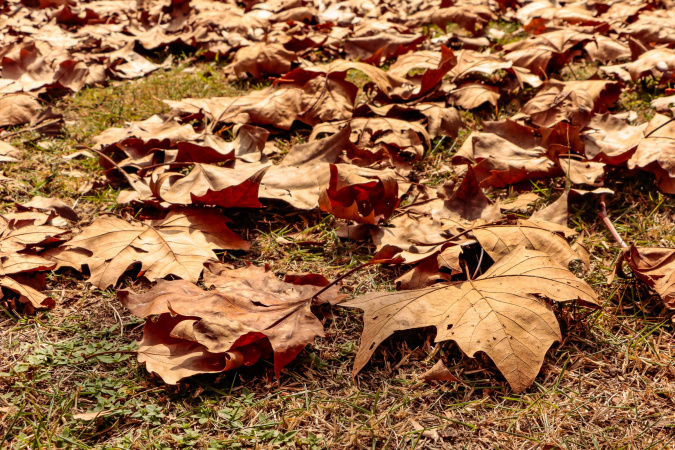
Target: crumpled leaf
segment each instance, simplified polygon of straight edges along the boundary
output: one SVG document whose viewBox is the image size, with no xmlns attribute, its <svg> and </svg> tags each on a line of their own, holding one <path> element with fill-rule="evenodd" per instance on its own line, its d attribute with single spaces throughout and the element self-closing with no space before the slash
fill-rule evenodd
<svg viewBox="0 0 675 450">
<path fill-rule="evenodd" d="M 352 220 L 359 223 L 376 224 L 386 220 L 392 215 L 400 200 L 398 194 L 398 185 L 395 176 L 391 173 L 374 171 L 367 176 L 363 169 L 354 171 L 353 166 L 330 164 L 330 180 L 327 187 L 322 188 L 319 198 L 319 205 L 321 209 L 341 219 Z"/>
<path fill-rule="evenodd" d="M 665 84 L 675 80 L 675 50 L 664 48 L 660 48 L 647 51 L 639 56 L 637 60 L 627 64 L 625 68 L 629 73 L 633 81 L 635 81 L 647 75 L 651 75 L 655 78 L 659 79 L 661 84 Z"/>
<path fill-rule="evenodd" d="M 649 123 L 645 131 L 645 136 L 639 143 L 636 150 L 627 163 L 629 169 L 640 168 L 654 173 L 659 181 L 659 188 L 664 192 L 670 194 L 675 194 L 675 121 L 661 114 L 657 114 Z"/>
<path fill-rule="evenodd" d="M 218 264 L 209 264 L 205 273 L 205 283 L 216 288 L 208 292 L 184 280 L 161 281 L 147 293 L 138 295 L 119 290 L 120 301 L 134 314 L 141 317 L 159 316 L 156 322 L 149 318 L 146 322 L 143 339 L 139 344 L 139 362 L 145 362 L 148 370 L 155 372 L 167 383 L 174 384 L 181 379 L 199 373 L 219 372 L 254 363 L 272 350 L 274 354 L 275 375 L 279 378 L 281 369 L 296 357 L 305 346 L 323 334 L 323 325 L 311 311 L 312 297 L 329 282 L 321 276 L 312 275 L 289 277 L 283 282 L 277 279 L 269 269 L 249 266 L 231 271 Z M 342 300 L 335 286 L 320 295 L 317 301 L 333 303 Z"/>
<path fill-rule="evenodd" d="M 364 331 L 354 367 L 355 374 L 363 368 L 378 345 L 396 331 L 432 326 L 437 328 L 436 343 L 452 339 L 470 358 L 480 351 L 485 352 L 495 363 L 515 392 L 522 392 L 532 384 L 542 365 L 546 352 L 551 344 L 562 339 L 558 322 L 548 301 L 559 302 L 579 300 L 588 305 L 598 306 L 597 298 L 591 287 L 558 264 L 547 254 L 519 247 L 497 262 L 477 280 L 438 285 L 428 289 L 390 293 L 371 293 L 346 302 L 343 306 L 365 310 Z"/>
<path fill-rule="evenodd" d="M 602 80 L 591 80 L 564 82 L 551 80 L 544 84 L 535 97 L 522 107 L 520 112 L 523 116 L 527 116 L 533 124 L 543 127 L 551 127 L 560 122 L 568 122 L 574 126 L 585 126 L 590 121 L 593 112 L 601 112 L 619 98 L 620 90 L 618 83 Z"/>
<path fill-rule="evenodd" d="M 613 165 L 623 164 L 632 156 L 638 144 L 644 136 L 644 131 L 648 124 L 643 124 L 636 126 L 631 126 L 626 121 L 609 114 L 602 114 L 594 117 L 588 125 L 587 130 L 582 133 L 580 137 L 585 145 L 585 154 L 588 159 L 607 163 Z"/>
<path fill-rule="evenodd" d="M 233 78 L 239 78 L 248 73 L 254 78 L 258 79 L 264 76 L 273 76 L 285 74 L 291 70 L 291 64 L 297 60 L 297 54 L 288 50 L 283 45 L 276 43 L 257 43 L 238 50 L 230 64 L 225 68 L 224 73 Z"/>
<path fill-rule="evenodd" d="M 354 102 L 357 92 L 356 86 L 345 80 L 347 68 L 342 71 L 329 71 L 296 69 L 286 74 L 272 86 L 238 97 L 217 97 L 202 99 L 187 98 L 180 101 L 164 100 L 173 110 L 185 115 L 200 113 L 206 114 L 210 119 L 218 122 L 263 125 L 269 125 L 288 130 L 296 119 L 310 126 L 327 121 L 351 119 Z"/>
<path fill-rule="evenodd" d="M 617 265 L 621 264 L 622 260 L 625 260 L 636 277 L 642 281 L 655 291 L 663 301 L 666 307 L 670 309 L 675 309 L 675 249 L 668 248 L 648 247 L 638 247 L 633 243 L 629 248 L 623 251 L 622 257 L 617 261 Z"/>
<path fill-rule="evenodd" d="M 40 213 L 28 212 L 4 213 L 0 221 L 0 285 L 16 295 L 16 300 L 0 294 L 0 300 L 10 301 L 10 309 L 14 308 L 17 302 L 23 305 L 23 311 L 29 313 L 39 309 L 52 309 L 55 305 L 55 301 L 42 293 L 21 277 L 27 275 L 34 279 L 38 279 L 38 272 L 52 269 L 56 266 L 52 261 L 38 254 L 39 248 L 59 241 L 60 236 L 67 231 L 49 224 L 51 217 Z"/>
<path fill-rule="evenodd" d="M 37 115 L 41 105 L 36 97 L 26 93 L 17 93 L 0 96 L 0 127 L 9 126 L 20 125 L 31 122 Z"/>
<path fill-rule="evenodd" d="M 356 60 L 368 63 L 380 64 L 383 61 L 416 49 L 418 45 L 425 40 L 425 36 L 421 34 L 404 34 L 394 31 L 383 31 L 373 35 L 348 38 L 343 41 L 343 46 L 347 59 Z"/>
<path fill-rule="evenodd" d="M 29 201 L 20 205 L 21 209 L 22 208 L 52 211 L 64 218 L 75 222 L 79 221 L 79 216 L 72 208 L 60 199 L 35 196 Z"/>
</svg>

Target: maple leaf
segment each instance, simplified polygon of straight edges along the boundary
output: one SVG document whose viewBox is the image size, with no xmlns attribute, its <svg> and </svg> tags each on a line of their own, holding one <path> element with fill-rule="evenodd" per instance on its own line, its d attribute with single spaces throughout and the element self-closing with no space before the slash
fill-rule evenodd
<svg viewBox="0 0 675 450">
<path fill-rule="evenodd" d="M 590 121 L 593 112 L 601 112 L 618 99 L 621 91 L 619 83 L 601 80 L 591 80 L 564 82 L 552 80 L 544 84 L 536 96 L 523 106 L 520 112 L 523 116 L 529 117 L 533 124 L 543 127 L 549 127 L 564 121 L 576 126 L 585 126 Z"/>
<path fill-rule="evenodd" d="M 639 142 L 644 136 L 644 131 L 648 124 L 643 124 L 636 126 L 629 125 L 626 120 L 607 114 L 602 114 L 594 117 L 580 137 L 585 145 L 585 153 L 586 157 L 592 160 L 601 161 L 613 165 L 617 165 L 625 163 L 633 154 Z"/>
<path fill-rule="evenodd" d="M 395 176 L 390 173 L 376 172 L 369 174 L 363 170 L 354 170 L 351 166 L 330 164 L 330 180 L 328 186 L 322 189 L 319 198 L 319 205 L 321 209 L 343 219 L 351 220 L 361 223 L 376 224 L 389 218 L 399 203 L 398 186 Z"/>
<path fill-rule="evenodd" d="M 529 249 L 546 253 L 561 266 L 566 267 L 574 260 L 582 260 L 581 256 L 572 249 L 564 235 L 551 229 L 550 223 L 539 221 L 518 220 L 516 224 L 495 225 L 491 224 L 473 228 L 470 232 L 494 261 L 498 261 L 519 246 Z"/>
<path fill-rule="evenodd" d="M 25 212 L 3 214 L 0 220 L 0 285 L 15 293 L 18 297 L 18 302 L 24 305 L 23 310 L 29 313 L 37 309 L 46 309 L 55 307 L 55 301 L 20 279 L 21 275 L 31 274 L 36 278 L 36 272 L 54 269 L 55 263 L 37 253 L 38 248 L 58 242 L 60 236 L 67 232 L 62 229 L 48 224 L 50 217 L 40 213 Z M 0 299 L 7 300 L 4 295 Z"/>
<path fill-rule="evenodd" d="M 233 208 L 233 207 L 258 208 L 262 206 L 258 199 L 258 189 L 267 167 L 261 168 L 257 166 L 236 169 L 204 164 L 196 164 L 191 172 L 185 176 L 171 172 L 164 172 L 156 182 L 151 184 L 151 189 L 156 197 L 169 203 L 187 205 L 192 203 Z"/>
<path fill-rule="evenodd" d="M 79 266 L 86 265 L 92 274 L 88 281 L 104 290 L 116 284 L 120 276 L 135 263 L 140 263 L 143 276 L 152 281 L 171 275 L 195 282 L 197 281 L 203 269 L 202 263 L 210 259 L 217 260 L 214 249 L 246 250 L 251 246 L 242 240 L 224 225 L 229 221 L 216 210 L 208 209 L 185 208 L 170 211 L 164 219 L 132 223 L 113 217 L 99 218 L 64 245 L 66 250 L 71 252 L 72 261 L 76 261 Z M 81 253 L 84 249 L 88 254 Z"/>
<path fill-rule="evenodd" d="M 235 54 L 231 63 L 224 70 L 225 74 L 234 79 L 240 78 L 246 73 L 250 74 L 253 78 L 258 79 L 263 76 L 280 75 L 287 73 L 291 70 L 291 64 L 297 60 L 297 55 L 286 49 L 283 45 L 276 43 L 258 43 L 239 49 Z"/>
<path fill-rule="evenodd" d="M 548 254 L 519 247 L 497 262 L 485 273 L 475 280 L 449 284 L 441 284 L 428 289 L 388 293 L 371 293 L 346 302 L 343 306 L 364 309 L 364 330 L 354 367 L 355 374 L 363 368 L 378 345 L 396 331 L 432 326 L 437 328 L 436 342 L 452 340 L 469 356 L 473 357 L 479 351 L 485 352 L 503 374 L 515 392 L 521 392 L 532 384 L 542 365 L 546 352 L 551 345 L 562 338 L 555 315 L 547 300 L 558 302 L 580 300 L 591 306 L 598 306 L 597 298 L 591 287 L 558 264 Z"/>
<path fill-rule="evenodd" d="M 0 127 L 8 126 L 20 125 L 31 122 L 37 115 L 41 105 L 36 97 L 25 93 L 17 93 L 0 96 Z"/>
<path fill-rule="evenodd" d="M 638 247 L 632 244 L 629 248 L 625 249 L 616 264 L 619 269 L 623 259 L 625 260 L 636 277 L 653 289 L 661 298 L 668 309 L 675 309 L 675 249 L 651 247 Z"/>
<path fill-rule="evenodd" d="M 358 90 L 355 85 L 345 80 L 347 68 L 342 72 L 330 72 L 318 70 L 295 69 L 276 81 L 273 86 L 238 97 L 217 97 L 205 99 L 186 98 L 179 102 L 163 100 L 174 110 L 182 114 L 204 113 L 212 120 L 228 123 L 249 123 L 257 125 L 269 125 L 288 130 L 296 119 L 313 127 L 317 123 L 334 120 L 343 120 L 351 118 L 355 98 Z"/>
<path fill-rule="evenodd" d="M 666 116 L 657 114 L 649 123 L 645 131 L 645 136 L 639 143 L 636 150 L 627 163 L 629 169 L 633 169 L 637 167 L 654 173 L 659 181 L 659 187 L 664 193 L 675 194 L 675 122 Z"/>
<path fill-rule="evenodd" d="M 218 264 L 209 264 L 205 273 L 205 285 L 215 286 L 214 290 L 206 291 L 184 280 L 161 281 L 147 293 L 135 295 L 125 291 L 118 292 L 121 301 L 132 313 L 141 317 L 159 316 L 158 322 L 148 319 L 145 326 L 143 340 L 139 342 L 139 362 L 145 362 L 148 370 L 159 374 L 167 383 L 174 384 L 182 378 L 195 374 L 228 370 L 242 364 L 251 365 L 270 350 L 274 352 L 275 375 L 279 377 L 281 369 L 296 357 L 305 346 L 323 334 L 323 326 L 311 310 L 312 299 L 328 282 L 324 277 L 313 275 L 287 277 L 286 281 L 280 281 L 266 268 L 249 266 L 231 271 Z M 337 287 L 331 287 L 319 296 L 316 301 L 334 303 L 344 298 L 337 293 Z"/>
<path fill-rule="evenodd" d="M 426 39 L 424 35 L 418 34 L 404 34 L 393 31 L 384 31 L 368 36 L 361 36 L 344 39 L 343 44 L 345 54 L 348 59 L 379 65 L 383 60 L 387 60 L 416 49 L 418 45 Z"/>
</svg>

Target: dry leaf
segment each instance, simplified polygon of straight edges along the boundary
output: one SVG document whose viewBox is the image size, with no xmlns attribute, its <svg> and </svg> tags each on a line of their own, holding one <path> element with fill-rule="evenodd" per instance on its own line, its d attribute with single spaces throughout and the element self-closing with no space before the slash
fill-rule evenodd
<svg viewBox="0 0 675 450">
<path fill-rule="evenodd" d="M 675 309 L 675 250 L 668 248 L 644 247 L 638 247 L 633 244 L 629 248 L 623 252 L 623 259 L 625 259 L 636 277 L 642 281 L 655 291 L 661 298 L 668 309 Z M 621 265 L 621 259 L 616 263 Z"/>
<path fill-rule="evenodd" d="M 322 210 L 332 214 L 338 218 L 355 221 L 359 223 L 376 224 L 388 219 L 399 204 L 398 185 L 395 176 L 391 173 L 374 171 L 370 174 L 362 169 L 355 168 L 351 166 L 330 164 L 330 180 L 328 186 L 322 188 L 319 198 L 319 205 Z"/>
<path fill-rule="evenodd" d="M 540 369 L 547 351 L 551 344 L 562 339 L 556 316 L 547 301 L 561 302 L 579 300 L 587 304 L 597 306 L 597 298 L 591 287 L 558 264 L 547 254 L 519 247 L 500 260 L 476 280 L 436 286 L 425 290 L 367 294 L 343 304 L 348 307 L 359 308 L 365 311 L 362 341 L 355 361 L 354 374 L 363 368 L 378 345 L 396 331 L 431 326 L 437 327 L 436 343 L 452 339 L 469 356 L 475 356 L 476 352 L 483 351 L 492 359 L 517 394 L 531 385 Z"/>
<path fill-rule="evenodd" d="M 226 225 L 228 219 L 213 209 L 186 208 L 181 210 L 172 210 L 164 219 L 137 223 L 130 223 L 118 218 L 112 217 L 98 219 L 65 244 L 67 249 L 76 250 L 85 250 L 90 254 L 77 257 L 78 264 L 88 266 L 91 273 L 89 282 L 104 290 L 116 284 L 120 276 L 135 263 L 140 263 L 142 275 L 152 281 L 171 275 L 195 282 L 197 281 L 203 269 L 203 262 L 217 257 L 213 250 L 218 249 L 246 250 L 251 246 L 229 230 Z"/>
<path fill-rule="evenodd" d="M 265 357 L 269 347 L 275 354 L 275 374 L 279 377 L 281 369 L 296 357 L 299 352 L 317 336 L 323 335 L 323 326 L 310 310 L 311 299 L 327 282 L 324 277 L 307 276 L 281 282 L 268 269 L 251 266 L 229 271 L 221 265 L 209 265 L 205 275 L 205 283 L 216 288 L 208 292 L 186 281 L 161 281 L 147 293 L 135 295 L 125 291 L 118 292 L 122 303 L 136 315 L 143 317 L 159 315 L 158 321 L 147 319 L 143 339 L 139 344 L 139 362 L 145 362 L 148 370 L 159 374 L 167 383 L 174 384 L 182 378 L 200 373 L 217 372 L 255 363 L 261 357 Z M 329 303 L 341 300 L 335 286 L 321 295 L 320 299 Z"/>
</svg>

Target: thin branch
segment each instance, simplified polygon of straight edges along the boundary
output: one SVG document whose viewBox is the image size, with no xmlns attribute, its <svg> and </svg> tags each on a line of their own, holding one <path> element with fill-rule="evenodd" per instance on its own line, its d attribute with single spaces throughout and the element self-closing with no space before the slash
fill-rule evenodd
<svg viewBox="0 0 675 450">
<path fill-rule="evenodd" d="M 653 130 L 648 133 L 645 137 L 646 138 L 652 137 L 651 136 L 651 135 L 660 129 L 666 126 L 672 122 L 675 121 L 675 117 L 671 118 L 662 124 L 658 126 Z"/>
<path fill-rule="evenodd" d="M 621 237 L 612 223 L 607 214 L 604 193 L 601 197 L 601 210 L 599 216 L 602 220 L 605 225 L 612 235 L 616 242 L 620 245 L 623 250 L 630 248 Z"/>
<path fill-rule="evenodd" d="M 379 264 L 379 261 L 375 262 L 371 260 L 371 261 L 358 266 L 348 271 L 324 287 L 311 297 L 311 301 L 319 297 L 318 296 L 350 275 L 370 265 Z"/>
<path fill-rule="evenodd" d="M 481 253 L 479 259 L 478 264 L 474 273 L 472 277 L 470 278 L 473 280 L 475 279 L 480 269 L 482 262 L 484 254 L 485 253 L 483 248 L 481 246 Z"/>
</svg>

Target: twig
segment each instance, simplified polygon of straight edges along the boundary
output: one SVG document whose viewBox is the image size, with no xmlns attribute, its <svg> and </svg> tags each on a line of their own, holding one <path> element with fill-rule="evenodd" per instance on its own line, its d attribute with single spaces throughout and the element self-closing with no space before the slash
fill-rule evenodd
<svg viewBox="0 0 675 450">
<path fill-rule="evenodd" d="M 599 216 L 602 220 L 607 228 L 610 232 L 615 240 L 624 250 L 630 248 L 621 237 L 612 223 L 607 214 L 604 193 L 601 196 L 601 210 Z"/>
<path fill-rule="evenodd" d="M 5 139 L 13 137 L 17 135 L 33 131 L 37 129 L 43 125 L 41 124 L 38 125 L 26 128 L 12 132 L 0 135 L 0 139 Z"/>
<path fill-rule="evenodd" d="M 463 266 L 465 270 L 465 275 L 466 273 L 467 280 L 471 280 L 470 273 L 468 266 L 468 265 L 465 260 L 464 262 L 462 259 Z"/>
<path fill-rule="evenodd" d="M 674 121 L 675 121 L 675 117 L 671 118 L 662 124 L 658 126 L 653 130 L 648 133 L 645 137 L 646 138 L 652 137 L 651 136 L 651 135 L 660 129 L 664 127 Z"/>
<path fill-rule="evenodd" d="M 378 264 L 381 262 L 372 260 L 368 262 L 358 266 L 348 271 L 324 287 L 311 297 L 311 300 L 313 300 L 333 286 L 348 276 L 370 265 Z"/>
<path fill-rule="evenodd" d="M 473 280 L 475 279 L 480 269 L 482 262 L 484 254 L 485 253 L 483 248 L 481 246 L 481 253 L 479 259 L 478 264 L 474 273 L 472 277 L 470 278 Z"/>
</svg>

